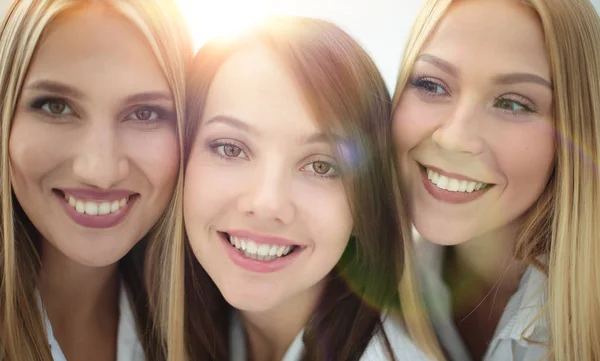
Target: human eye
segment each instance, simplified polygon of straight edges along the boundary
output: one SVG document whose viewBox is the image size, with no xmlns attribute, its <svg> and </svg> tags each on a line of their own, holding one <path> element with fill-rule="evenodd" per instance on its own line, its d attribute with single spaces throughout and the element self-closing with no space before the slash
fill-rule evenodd
<svg viewBox="0 0 600 361">
<path fill-rule="evenodd" d="M 536 109 L 535 105 L 528 99 L 522 96 L 515 94 L 507 94 L 509 95 L 504 95 L 497 98 L 494 103 L 494 107 L 498 108 L 504 112 L 515 115 L 524 114 L 535 113 Z"/>
<path fill-rule="evenodd" d="M 48 97 L 43 97 L 34 100 L 31 104 L 30 108 L 53 118 L 65 117 L 74 114 L 73 110 L 66 100 L 60 98 Z"/>
<path fill-rule="evenodd" d="M 174 118 L 175 116 L 173 112 L 165 108 L 156 106 L 141 106 L 136 109 L 132 112 L 127 115 L 126 120 L 130 120 L 135 121 L 142 123 L 149 124 L 154 124 L 169 120 Z"/>
<path fill-rule="evenodd" d="M 323 178 L 335 178 L 339 176 L 336 166 L 329 162 L 322 160 L 317 160 L 309 163 L 305 165 L 301 168 L 301 171 L 312 173 L 315 176 Z"/>
<path fill-rule="evenodd" d="M 450 94 L 443 82 L 437 79 L 429 77 L 421 76 L 416 76 L 410 80 L 410 84 L 421 93 L 427 96 L 434 97 L 446 96 Z"/>
<path fill-rule="evenodd" d="M 209 144 L 209 147 L 213 153 L 217 155 L 222 158 L 229 160 L 239 160 L 248 159 L 248 155 L 243 150 L 242 146 L 231 140 L 218 140 Z"/>
</svg>

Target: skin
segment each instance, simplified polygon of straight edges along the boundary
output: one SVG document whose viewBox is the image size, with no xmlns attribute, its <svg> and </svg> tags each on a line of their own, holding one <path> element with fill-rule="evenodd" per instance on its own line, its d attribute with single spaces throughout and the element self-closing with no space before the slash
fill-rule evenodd
<svg viewBox="0 0 600 361">
<path fill-rule="evenodd" d="M 220 67 L 211 85 L 200 127 L 186 172 L 184 199 L 184 215 L 190 243 L 197 258 L 230 304 L 241 312 L 248 339 L 252 360 L 280 360 L 292 341 L 308 321 L 322 289 L 322 281 L 339 260 L 351 234 L 353 222 L 343 184 L 335 169 L 336 162 L 334 149 L 325 139 L 299 92 L 293 79 L 267 48 L 258 45 L 239 50 Z M 246 229 L 263 234 L 287 238 L 300 246 L 294 260 L 278 271 L 267 273 L 249 271 L 233 263 L 227 252 L 232 247 L 217 234 L 230 229 Z"/>
<path fill-rule="evenodd" d="M 424 239 L 442 245 L 452 245 L 455 251 L 447 266 L 454 271 L 446 277 L 451 287 L 467 281 L 469 293 L 453 294 L 454 314 L 466 344 L 475 359 L 480 359 L 484 353 L 506 304 L 518 285 L 524 267 L 513 259 L 512 250 L 523 216 L 540 196 L 549 181 L 555 157 L 552 105 L 551 71 L 541 25 L 534 11 L 519 1 L 486 0 L 482 1 L 460 1 L 453 4 L 427 42 L 414 66 L 393 118 L 393 129 L 403 181 L 411 196 L 411 212 L 415 226 Z M 467 203 L 453 204 L 436 199 L 426 189 L 421 174 L 422 164 L 492 185 L 480 197 Z M 497 288 L 488 296 L 493 286 Z"/>
<path fill-rule="evenodd" d="M 13 121 L 9 147 L 13 188 L 18 201 L 40 234 L 40 253 L 42 264 L 38 287 L 55 336 L 68 360 L 115 360 L 118 313 L 119 279 L 116 264 L 153 226 L 168 204 L 175 184 L 179 160 L 173 101 L 169 86 L 144 37 L 124 19 L 98 5 L 59 17 L 47 30 L 37 50 L 28 72 Z M 62 202 L 63 190 L 68 188 L 101 191 L 120 189 L 133 192 L 130 211 L 120 224 L 108 228 L 91 228 L 78 224 L 68 215 Z"/>
</svg>

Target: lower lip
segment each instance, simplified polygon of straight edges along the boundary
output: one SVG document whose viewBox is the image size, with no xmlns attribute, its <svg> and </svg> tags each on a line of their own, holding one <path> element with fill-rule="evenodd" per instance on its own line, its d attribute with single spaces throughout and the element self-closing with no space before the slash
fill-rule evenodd
<svg viewBox="0 0 600 361">
<path fill-rule="evenodd" d="M 125 206 L 121 208 L 116 212 L 105 215 L 89 215 L 84 213 L 80 213 L 70 205 L 66 199 L 62 196 L 57 194 L 57 197 L 64 208 L 68 216 L 76 223 L 84 227 L 91 228 L 111 228 L 120 224 L 128 214 L 137 199 L 137 196 L 131 196 Z"/>
<path fill-rule="evenodd" d="M 280 257 L 269 261 L 261 260 L 257 260 L 246 257 L 243 253 L 233 246 L 231 244 L 223 233 L 218 233 L 222 243 L 225 248 L 228 255 L 233 262 L 238 266 L 250 272 L 263 273 L 270 273 L 278 271 L 286 267 L 296 259 L 303 250 L 298 247 L 291 253 L 284 257 Z"/>
<path fill-rule="evenodd" d="M 487 191 L 493 187 L 488 187 L 484 189 L 471 192 L 472 193 L 466 192 L 451 191 L 440 189 L 428 179 L 426 171 L 423 167 L 419 166 L 421 175 L 421 179 L 424 187 L 432 197 L 438 200 L 446 203 L 455 204 L 462 204 L 470 202 L 480 197 Z"/>
</svg>

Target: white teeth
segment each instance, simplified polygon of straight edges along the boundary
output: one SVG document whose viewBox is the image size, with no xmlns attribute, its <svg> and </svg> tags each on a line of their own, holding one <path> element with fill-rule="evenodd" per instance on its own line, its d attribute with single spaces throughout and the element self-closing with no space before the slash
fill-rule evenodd
<svg viewBox="0 0 600 361">
<path fill-rule="evenodd" d="M 273 256 L 277 255 L 277 253 L 278 247 L 274 245 L 272 246 L 271 247 L 269 251 L 269 256 Z"/>
<path fill-rule="evenodd" d="M 446 176 L 440 175 L 437 184 L 437 186 L 442 189 L 447 190 L 448 186 L 449 180 Z"/>
<path fill-rule="evenodd" d="M 108 202 L 105 202 L 101 203 L 98 210 L 98 214 L 101 215 L 105 215 L 110 213 L 111 208 L 111 204 Z"/>
<path fill-rule="evenodd" d="M 460 185 L 460 181 L 459 181 L 455 179 L 450 179 L 448 185 L 447 190 L 452 191 L 458 191 Z"/>
<path fill-rule="evenodd" d="M 293 246 L 276 245 L 266 244 L 258 244 L 251 240 L 238 238 L 234 236 L 229 236 L 229 243 L 234 247 L 242 252 L 246 256 L 253 259 L 270 261 L 288 254 L 293 250 Z"/>
<path fill-rule="evenodd" d="M 89 215 L 98 215 L 98 213 L 99 207 L 97 203 L 91 202 L 86 202 L 85 205 L 85 213 Z"/>
<path fill-rule="evenodd" d="M 455 192 L 464 192 L 471 193 L 471 192 L 485 188 L 488 184 L 484 183 L 474 182 L 449 178 L 434 171 L 426 168 L 428 179 L 439 188 L 445 190 Z"/>
<path fill-rule="evenodd" d="M 107 201 L 101 202 L 96 202 L 79 200 L 69 195 L 65 195 L 65 198 L 70 206 L 74 208 L 78 213 L 90 215 L 105 215 L 116 212 L 122 208 L 126 205 L 129 199 L 125 198 L 111 202 Z"/>
<path fill-rule="evenodd" d="M 81 201 L 76 201 L 76 207 L 77 212 L 82 213 L 86 212 L 85 211 L 85 204 Z"/>
</svg>

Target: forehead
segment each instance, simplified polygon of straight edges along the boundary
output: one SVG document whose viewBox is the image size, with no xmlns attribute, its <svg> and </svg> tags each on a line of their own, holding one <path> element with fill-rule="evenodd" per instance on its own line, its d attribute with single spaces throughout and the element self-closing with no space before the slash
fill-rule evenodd
<svg viewBox="0 0 600 361">
<path fill-rule="evenodd" d="M 281 60 L 268 48 L 259 44 L 245 47 L 235 53 L 220 67 L 211 84 L 206 104 L 205 117 L 220 113 L 237 117 L 246 122 L 258 125 L 263 125 L 265 129 L 276 131 L 288 129 L 308 131 L 313 131 L 316 127 L 312 113 L 308 107 L 296 82 L 288 68 L 283 65 Z"/>
<path fill-rule="evenodd" d="M 81 90 L 89 96 L 99 95 L 114 96 L 160 89 L 168 91 L 168 84 L 151 50 L 147 40 L 131 23 L 111 10 L 98 6 L 84 9 L 58 16 L 46 30 L 39 44 L 28 72 L 28 81 L 33 82 L 40 80 L 52 80 L 64 82 Z"/>
<path fill-rule="evenodd" d="M 549 79 L 551 78 L 549 62 L 545 45 L 545 40 L 541 23 L 534 9 L 518 0 L 463 0 L 454 2 L 440 22 L 422 51 L 437 56 L 457 65 L 464 70 L 491 69 L 506 72 L 532 72 Z"/>
</svg>

